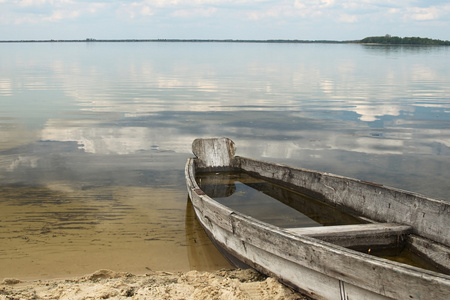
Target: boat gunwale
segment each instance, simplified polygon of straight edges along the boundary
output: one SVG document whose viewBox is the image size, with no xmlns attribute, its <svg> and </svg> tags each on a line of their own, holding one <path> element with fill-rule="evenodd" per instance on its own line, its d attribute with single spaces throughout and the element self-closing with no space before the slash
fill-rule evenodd
<svg viewBox="0 0 450 300">
<path fill-rule="evenodd" d="M 381 184 L 349 177 L 336 174 L 332 173 L 319 171 L 305 168 L 290 166 L 284 164 L 255 159 L 241 156 L 234 156 L 235 160 L 231 169 L 238 171 L 244 170 L 241 166 L 240 162 L 244 161 L 248 161 L 261 162 L 268 165 L 272 165 L 281 168 L 285 168 L 299 171 L 312 174 L 317 174 L 322 176 L 326 176 L 341 179 L 339 180 L 351 181 L 356 183 L 379 188 L 403 194 L 410 196 L 417 197 L 427 201 L 448 206 L 450 206 L 449 202 L 441 199 L 431 198 L 422 194 L 416 192 L 405 190 L 399 188 L 388 186 Z M 255 172 L 259 176 L 257 177 L 268 178 L 261 175 Z M 281 182 L 280 180 L 282 186 L 287 186 Z M 251 172 L 245 171 L 248 173 L 253 173 Z M 201 172 L 205 172 L 202 169 Z"/>
</svg>

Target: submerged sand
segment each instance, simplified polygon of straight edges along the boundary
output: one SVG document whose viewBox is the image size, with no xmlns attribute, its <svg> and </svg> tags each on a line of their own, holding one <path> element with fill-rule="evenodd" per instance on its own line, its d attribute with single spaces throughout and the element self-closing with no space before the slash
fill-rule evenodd
<svg viewBox="0 0 450 300">
<path fill-rule="evenodd" d="M 22 281 L 15 279 L 4 279 L 0 286 L 0 300 L 25 299 L 146 299 L 273 299 L 307 299 L 283 285 L 273 278 L 264 276 L 252 270 L 223 270 L 212 272 L 203 272 L 195 271 L 171 273 L 167 272 L 151 272 L 144 275 L 134 275 L 130 273 L 107 270 L 100 270 L 90 275 L 71 279 L 27 281 Z"/>
<path fill-rule="evenodd" d="M 301 296 L 273 279 L 265 277 L 252 270 L 228 270 L 231 266 L 213 245 L 197 220 L 191 204 L 186 198 L 186 191 L 165 191 L 144 187 L 96 187 L 81 189 L 72 189 L 68 186 L 54 185 L 50 188 L 40 187 L 1 187 L 2 200 L 0 206 L 1 218 L 0 235 L 0 300 L 25 299 L 256 299 L 301 299 Z M 105 194 L 112 195 L 107 201 L 100 197 Z M 165 270 L 169 272 L 157 272 L 152 270 Z"/>
</svg>

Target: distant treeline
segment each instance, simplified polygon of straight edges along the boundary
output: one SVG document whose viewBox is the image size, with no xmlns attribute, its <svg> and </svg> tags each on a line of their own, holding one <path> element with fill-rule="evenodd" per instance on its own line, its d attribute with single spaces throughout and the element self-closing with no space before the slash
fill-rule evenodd
<svg viewBox="0 0 450 300">
<path fill-rule="evenodd" d="M 386 35 L 384 36 L 366 37 L 359 42 L 364 43 L 387 44 L 399 45 L 401 44 L 414 45 L 450 45 L 450 41 L 446 41 L 435 39 L 415 37 L 406 37 L 402 38 L 397 36 Z"/>
</svg>

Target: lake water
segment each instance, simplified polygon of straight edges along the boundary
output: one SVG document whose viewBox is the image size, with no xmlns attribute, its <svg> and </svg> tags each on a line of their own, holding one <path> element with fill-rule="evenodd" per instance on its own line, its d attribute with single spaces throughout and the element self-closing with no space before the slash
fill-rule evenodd
<svg viewBox="0 0 450 300">
<path fill-rule="evenodd" d="M 30 43 L 0 44 L 0 277 L 33 278 L 63 277 L 90 273 L 102 268 L 143 273 L 150 269 L 171 271 L 195 269 L 212 270 L 230 266 L 215 250 L 196 222 L 187 199 L 183 171 L 194 138 L 224 136 L 235 140 L 238 155 L 278 162 L 354 177 L 420 193 L 450 202 L 450 47 L 424 47 L 327 44 L 171 43 L 148 43 Z"/>
</svg>

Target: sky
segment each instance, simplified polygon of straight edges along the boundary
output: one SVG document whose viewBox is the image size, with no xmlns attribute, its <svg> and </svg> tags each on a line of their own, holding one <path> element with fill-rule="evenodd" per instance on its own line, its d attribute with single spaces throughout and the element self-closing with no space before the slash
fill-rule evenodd
<svg viewBox="0 0 450 300">
<path fill-rule="evenodd" d="M 138 0 L 134 1 L 112 0 L 0 0 L 0 40 L 53 39 L 246 39 L 288 39 L 311 40 L 355 40 L 370 36 L 390 35 L 403 37 L 415 36 L 446 40 L 450 40 L 450 0 L 277 0 Z"/>
</svg>

